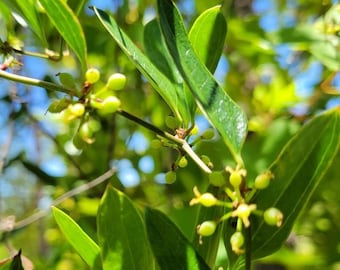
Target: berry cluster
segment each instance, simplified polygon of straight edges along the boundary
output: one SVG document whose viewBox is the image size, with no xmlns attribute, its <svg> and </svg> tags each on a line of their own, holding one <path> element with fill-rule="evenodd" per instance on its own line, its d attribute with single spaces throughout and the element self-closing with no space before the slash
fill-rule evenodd
<svg viewBox="0 0 340 270">
<path fill-rule="evenodd" d="M 200 204 L 205 207 L 222 206 L 228 210 L 224 215 L 215 220 L 206 220 L 197 226 L 197 231 L 200 236 L 200 242 L 202 242 L 202 237 L 214 234 L 219 223 L 228 219 L 236 219 L 236 229 L 230 238 L 230 244 L 233 251 L 237 254 L 242 254 L 244 251 L 244 241 L 243 229 L 250 227 L 250 215 L 254 214 L 262 217 L 267 224 L 271 226 L 281 226 L 283 219 L 283 215 L 281 211 L 273 207 L 267 209 L 263 211 L 258 209 L 256 204 L 251 203 L 251 199 L 252 199 L 257 190 L 265 189 L 270 183 L 274 176 L 269 170 L 261 174 L 256 177 L 252 188 L 247 188 L 245 182 L 246 174 L 246 170 L 238 167 L 235 169 L 227 166 L 223 172 L 212 172 L 210 175 L 210 179 L 211 183 L 223 189 L 228 200 L 221 200 L 217 198 L 211 193 L 200 193 L 196 186 L 193 191 L 195 196 L 190 202 L 190 205 Z"/>
<path fill-rule="evenodd" d="M 82 86 L 81 91 L 78 91 L 75 81 L 72 75 L 68 73 L 60 73 L 58 74 L 61 84 L 71 89 L 75 89 L 74 92 L 78 98 L 76 100 L 73 96 L 65 97 L 59 100 L 52 101 L 48 109 L 49 112 L 54 113 L 59 113 L 63 121 L 67 123 L 76 119 L 80 119 L 78 126 L 77 131 L 73 139 L 73 143 L 77 148 L 82 149 L 87 144 L 94 143 L 94 133 L 100 129 L 100 123 L 93 118 L 89 117 L 91 112 L 96 111 L 101 116 L 105 116 L 115 112 L 121 107 L 121 101 L 116 95 L 116 91 L 123 89 L 126 83 L 126 79 L 125 75 L 118 73 L 112 74 L 104 84 L 100 79 L 100 73 L 98 69 L 90 68 L 85 72 L 85 81 Z"/>
</svg>

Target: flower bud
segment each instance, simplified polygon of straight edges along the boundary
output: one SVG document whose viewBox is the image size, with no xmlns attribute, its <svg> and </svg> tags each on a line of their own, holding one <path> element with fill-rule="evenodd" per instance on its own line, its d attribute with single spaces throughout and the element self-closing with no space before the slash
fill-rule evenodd
<svg viewBox="0 0 340 270">
<path fill-rule="evenodd" d="M 239 188 L 239 187 L 241 184 L 243 179 L 241 174 L 237 171 L 233 171 L 230 175 L 229 180 L 230 184 L 235 188 Z"/>
<path fill-rule="evenodd" d="M 254 183 L 254 187 L 257 189 L 263 189 L 267 188 L 270 183 L 270 181 L 273 177 L 272 173 L 269 171 L 266 172 L 261 174 L 256 177 Z"/>
<path fill-rule="evenodd" d="M 206 207 L 210 207 L 216 205 L 217 201 L 218 201 L 217 199 L 213 194 L 209 193 L 205 193 L 200 196 L 199 200 L 202 205 Z"/>
<path fill-rule="evenodd" d="M 241 249 L 244 243 L 244 237 L 242 233 L 240 232 L 236 232 L 231 236 L 230 241 L 231 247 L 233 251 L 237 254 L 241 254 L 245 251 L 242 249 Z"/>
</svg>

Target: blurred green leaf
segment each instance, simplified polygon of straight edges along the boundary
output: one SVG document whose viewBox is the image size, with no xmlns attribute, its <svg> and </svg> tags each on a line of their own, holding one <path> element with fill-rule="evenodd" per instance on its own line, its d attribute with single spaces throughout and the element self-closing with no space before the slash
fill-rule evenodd
<svg viewBox="0 0 340 270">
<path fill-rule="evenodd" d="M 174 83 L 168 79 L 169 74 L 166 76 L 144 55 L 117 24 L 113 17 L 110 16 L 101 10 L 94 8 L 95 13 L 102 24 L 123 51 L 133 62 L 141 73 L 148 79 L 151 84 L 167 103 L 177 118 L 186 123 L 191 116 L 189 115 L 186 98 L 183 94 L 183 90 L 179 92 L 178 82 Z"/>
<path fill-rule="evenodd" d="M 317 116 L 309 122 L 289 141 L 273 164 L 270 168 L 275 177 L 269 187 L 263 190 L 258 192 L 254 202 L 259 208 L 264 210 L 270 207 L 275 207 L 281 210 L 284 215 L 284 220 L 282 226 L 278 228 L 269 226 L 265 224 L 262 218 L 254 218 L 252 228 L 252 258 L 259 258 L 271 254 L 281 246 L 288 236 L 297 217 L 314 192 L 327 170 L 331 166 L 340 144 L 340 113 L 338 109 L 334 109 Z"/>
<path fill-rule="evenodd" d="M 86 61 L 87 51 L 86 45 L 85 38 L 82 27 L 78 19 L 66 2 L 62 0 L 56 0 L 52 1 L 46 0 L 41 0 L 40 3 L 44 8 L 49 18 L 60 34 L 66 42 L 74 52 L 80 62 L 83 74 L 87 67 Z"/>
<path fill-rule="evenodd" d="M 4 2 L 11 10 L 16 12 L 25 19 L 28 25 L 38 37 L 45 47 L 47 43 L 44 30 L 39 18 L 37 11 L 37 6 L 36 1 L 30 0 L 23 1 L 19 0 L 15 1 L 11 0 L 4 0 Z"/>
<path fill-rule="evenodd" d="M 109 186 L 103 196 L 99 207 L 97 219 L 98 227 L 98 236 L 99 242 L 102 252 L 103 269 L 118 270 L 149 269 L 153 269 L 154 263 L 152 253 L 149 246 L 142 217 L 130 199 L 121 192 Z"/>
<path fill-rule="evenodd" d="M 167 48 L 159 27 L 158 21 L 155 19 L 148 23 L 145 27 L 144 32 L 144 42 L 145 52 L 151 61 L 159 70 L 165 76 L 166 76 L 171 83 L 176 92 L 176 94 L 183 103 L 183 110 L 186 109 L 186 112 L 181 113 L 186 127 L 192 119 L 196 109 L 195 103 L 191 94 L 187 95 L 184 88 L 183 79 L 178 70 Z"/>
<path fill-rule="evenodd" d="M 203 63 L 204 63 L 211 73 L 214 73 L 221 56 L 225 44 L 225 40 L 227 32 L 227 24 L 223 14 L 221 13 L 220 6 L 215 6 L 203 12 L 195 21 L 189 32 L 189 39 L 195 52 L 201 61 Z"/>
<path fill-rule="evenodd" d="M 161 28 L 170 52 L 178 68 L 193 94 L 197 100 L 198 104 L 216 129 L 218 130 L 237 162 L 242 164 L 243 162 L 240 154 L 245 138 L 247 131 L 247 122 L 245 114 L 241 109 L 226 93 L 217 83 L 207 68 L 203 65 L 194 52 L 186 33 L 181 16 L 177 8 L 172 1 L 166 0 L 159 0 L 158 5 L 159 15 Z"/>
<path fill-rule="evenodd" d="M 181 269 L 186 270 L 208 270 L 210 269 L 188 240 L 184 236 L 174 223 L 168 219 L 166 215 L 156 209 L 147 208 L 145 212 L 145 217 L 146 227 L 153 252 L 160 267 L 160 269 L 165 270 Z"/>
<path fill-rule="evenodd" d="M 100 249 L 98 245 L 86 234 L 74 220 L 62 211 L 55 207 L 52 207 L 54 217 L 60 229 L 63 233 L 68 241 L 78 253 L 91 268 L 96 269 L 101 269 L 100 256 Z"/>
</svg>

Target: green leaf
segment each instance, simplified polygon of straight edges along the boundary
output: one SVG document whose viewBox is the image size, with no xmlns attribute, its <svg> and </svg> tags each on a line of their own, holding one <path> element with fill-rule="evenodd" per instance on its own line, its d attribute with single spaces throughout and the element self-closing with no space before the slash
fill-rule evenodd
<svg viewBox="0 0 340 270">
<path fill-rule="evenodd" d="M 189 241 L 184 236 L 173 222 L 169 220 L 165 214 L 155 209 L 147 208 L 145 212 L 145 221 L 149 239 L 153 252 L 160 267 L 160 269 L 165 270 L 181 269 L 186 270 L 199 270 L 210 269 L 199 254 L 195 250 Z"/>
<path fill-rule="evenodd" d="M 151 61 L 159 70 L 165 76 L 166 76 L 173 86 L 179 99 L 183 101 L 183 109 L 188 110 L 182 114 L 185 118 L 184 119 L 184 124 L 188 125 L 191 120 L 192 119 L 196 109 L 196 105 L 193 98 L 191 94 L 188 95 L 185 91 L 183 81 L 183 79 L 178 70 L 167 48 L 159 26 L 158 21 L 155 19 L 148 23 L 145 27 L 144 32 L 144 42 L 145 52 Z"/>
<path fill-rule="evenodd" d="M 215 6 L 203 12 L 195 21 L 189 32 L 189 39 L 195 52 L 201 61 L 203 63 L 204 63 L 211 73 L 214 73 L 222 53 L 225 42 L 227 31 L 227 24 L 223 14 L 221 13 L 220 6 Z"/>
<path fill-rule="evenodd" d="M 270 254 L 279 249 L 288 236 L 297 217 L 317 187 L 327 170 L 332 164 L 333 159 L 338 151 L 340 143 L 340 113 L 339 109 L 335 109 L 317 116 L 305 125 L 287 144 L 270 168 L 275 177 L 269 187 L 259 192 L 256 197 L 254 203 L 256 203 L 259 209 L 264 210 L 270 207 L 275 207 L 281 210 L 284 214 L 284 218 L 282 226 L 278 228 L 269 226 L 265 224 L 262 218 L 254 218 L 252 222 L 252 258 L 259 258 Z"/>
<path fill-rule="evenodd" d="M 66 42 L 74 52 L 80 62 L 83 73 L 85 72 L 87 66 L 86 61 L 86 54 L 87 52 L 85 38 L 81 25 L 77 18 L 65 1 L 61 0 L 56 0 L 52 1 L 48 0 L 40 0 L 41 5 L 43 6 L 49 18 L 60 34 Z"/>
<path fill-rule="evenodd" d="M 121 192 L 109 186 L 104 194 L 100 204 L 97 217 L 98 229 L 98 236 L 99 242 L 102 252 L 103 269 L 118 270 L 149 269 L 153 269 L 154 263 L 151 251 L 148 244 L 144 223 L 140 214 L 130 199 Z"/>
<path fill-rule="evenodd" d="M 52 207 L 54 217 L 59 227 L 65 236 L 68 241 L 78 253 L 91 268 L 96 269 L 101 269 L 100 254 L 100 249 L 98 245 L 86 234 L 74 220 L 62 211 L 55 207 Z"/>
<path fill-rule="evenodd" d="M 9 267 L 9 270 L 24 270 L 21 259 L 21 250 L 19 250 L 19 251 L 13 258 L 11 263 Z"/>
<path fill-rule="evenodd" d="M 47 44 L 46 40 L 45 33 L 40 22 L 39 17 L 37 13 L 37 6 L 36 1 L 30 0 L 23 1 L 19 0 L 15 1 L 11 0 L 5 0 L 3 1 L 7 4 L 5 5 L 11 9 L 11 10 L 16 12 L 25 19 L 29 26 L 38 37 L 43 43 L 45 45 Z"/>
<path fill-rule="evenodd" d="M 186 123 L 192 120 L 187 105 L 186 97 L 179 90 L 177 85 L 170 80 L 144 55 L 117 24 L 113 17 L 108 15 L 104 11 L 94 8 L 95 14 L 108 32 L 117 43 L 123 51 L 130 59 L 141 73 L 147 78 L 150 83 L 161 96 L 169 106 L 177 118 Z"/>
<path fill-rule="evenodd" d="M 237 162 L 242 164 L 243 162 L 240 154 L 245 138 L 247 131 L 247 122 L 245 114 L 241 109 L 226 93 L 218 84 L 207 68 L 201 62 L 195 53 L 187 36 L 181 16 L 178 10 L 172 1 L 168 0 L 159 0 L 158 4 L 160 24 L 168 48 L 182 76 L 188 85 L 203 112 L 205 112 L 212 125 L 218 130 Z"/>
</svg>

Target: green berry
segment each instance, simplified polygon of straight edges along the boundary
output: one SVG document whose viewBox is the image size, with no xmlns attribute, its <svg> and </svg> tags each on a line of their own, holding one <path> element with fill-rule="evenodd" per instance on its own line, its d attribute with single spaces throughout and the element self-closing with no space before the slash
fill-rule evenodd
<svg viewBox="0 0 340 270">
<path fill-rule="evenodd" d="M 91 68 L 86 71 L 85 76 L 86 81 L 92 84 L 96 83 L 100 78 L 100 73 L 98 69 L 95 68 Z"/>
<path fill-rule="evenodd" d="M 62 84 L 67 87 L 73 88 L 74 86 L 75 88 L 75 83 L 74 79 L 72 75 L 68 73 L 60 73 L 58 74 L 59 78 L 59 79 L 61 83 Z"/>
<path fill-rule="evenodd" d="M 217 225 L 215 221 L 204 221 L 203 223 L 198 226 L 198 230 L 197 231 L 199 235 L 204 236 L 209 236 L 213 234 L 215 232 L 216 228 Z"/>
<path fill-rule="evenodd" d="M 126 76 L 123 74 L 119 73 L 115 73 L 110 76 L 107 82 L 107 85 L 106 85 L 109 90 L 120 90 L 125 87 L 126 81 Z"/>
<path fill-rule="evenodd" d="M 70 112 L 73 116 L 78 117 L 82 116 L 85 112 L 85 108 L 84 104 L 80 103 L 74 103 L 76 104 L 72 104 L 68 107 L 70 111 Z"/>
<path fill-rule="evenodd" d="M 179 161 L 178 164 L 179 167 L 182 168 L 186 167 L 188 163 L 188 161 L 186 157 L 184 156 L 182 156 Z"/>
<path fill-rule="evenodd" d="M 222 172 L 218 171 L 213 171 L 213 172 L 209 174 L 209 180 L 211 184 L 215 186 L 220 187 L 224 185 L 225 185 L 226 181 L 226 180 Z"/>
<path fill-rule="evenodd" d="M 104 101 L 100 98 L 98 98 L 94 95 L 91 95 L 90 100 L 90 106 L 93 108 L 98 109 L 102 109 L 104 105 L 103 102 Z"/>
<path fill-rule="evenodd" d="M 254 187 L 257 189 L 263 189 L 267 188 L 270 183 L 272 176 L 271 172 L 267 171 L 269 172 L 266 172 L 257 176 L 254 183 Z"/>
<path fill-rule="evenodd" d="M 242 233 L 240 232 L 235 232 L 230 238 L 230 243 L 233 251 L 238 254 L 241 253 L 242 253 L 242 251 L 241 249 L 244 244 L 244 237 Z"/>
<path fill-rule="evenodd" d="M 165 180 L 167 184 L 171 184 L 175 182 L 177 177 L 176 176 L 176 172 L 174 171 L 170 171 L 166 173 L 165 176 Z"/>
<path fill-rule="evenodd" d="M 268 225 L 280 227 L 282 224 L 283 219 L 283 215 L 281 211 L 276 208 L 273 207 L 268 209 L 264 212 L 264 219 L 265 221 Z"/>
<path fill-rule="evenodd" d="M 116 112 L 119 107 L 120 107 L 121 103 L 119 99 L 115 96 L 109 96 L 103 100 L 103 107 L 97 111 L 102 115 L 105 115 Z"/>
<path fill-rule="evenodd" d="M 208 129 L 204 131 L 201 136 L 202 139 L 210 140 L 211 139 L 215 136 L 215 133 L 213 129 Z"/>
<path fill-rule="evenodd" d="M 237 188 L 241 185 L 243 178 L 242 180 L 242 175 L 237 171 L 235 171 L 231 173 L 229 179 L 230 184 L 235 188 Z"/>
<path fill-rule="evenodd" d="M 206 207 L 210 207 L 216 205 L 217 201 L 218 201 L 216 197 L 213 194 L 209 193 L 205 193 L 203 194 L 199 197 L 199 199 L 200 203 L 204 206 Z"/>
</svg>

